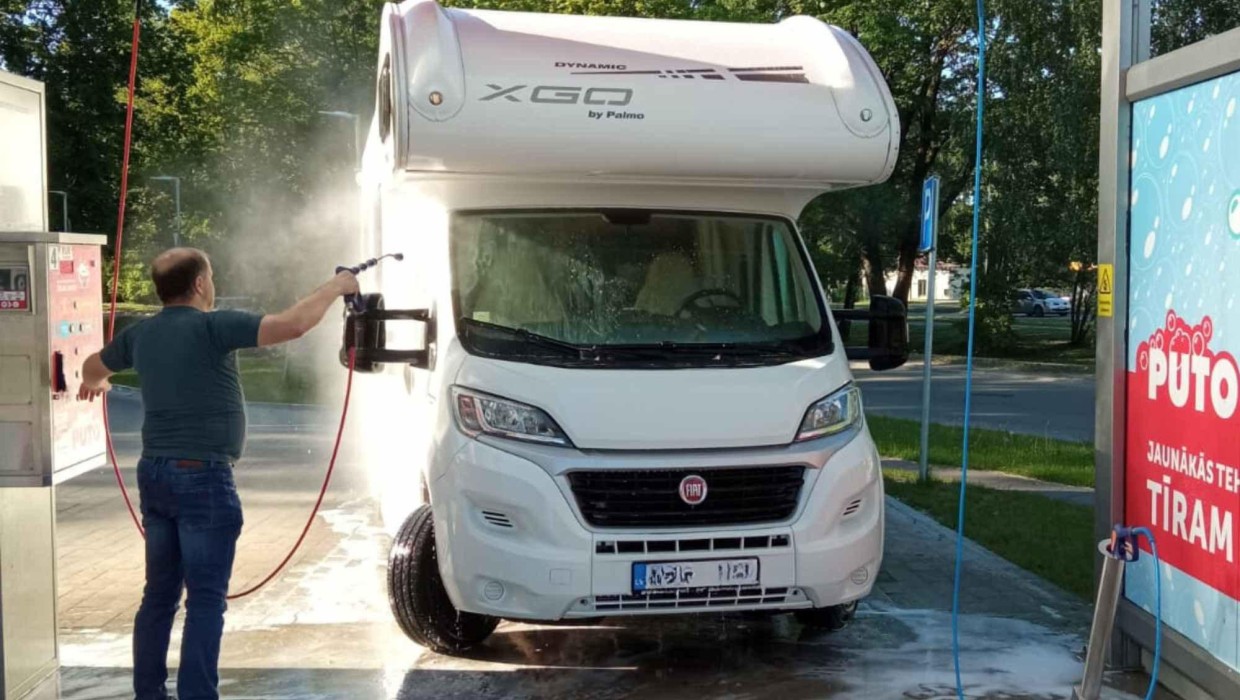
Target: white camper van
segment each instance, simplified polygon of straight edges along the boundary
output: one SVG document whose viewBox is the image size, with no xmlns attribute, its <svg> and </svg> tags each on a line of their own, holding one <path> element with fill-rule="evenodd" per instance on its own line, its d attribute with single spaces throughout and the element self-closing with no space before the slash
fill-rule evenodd
<svg viewBox="0 0 1240 700">
<path fill-rule="evenodd" d="M 908 357 L 904 306 L 881 296 L 851 321 L 869 343 L 847 351 L 795 222 L 806 203 L 823 192 L 883 182 L 894 168 L 900 129 L 890 92 L 868 53 L 848 33 L 806 17 L 755 25 L 457 10 L 418 0 L 384 8 L 375 111 L 360 176 L 367 215 L 366 253 L 403 251 L 406 262 L 385 268 L 363 312 L 348 319 L 344 344 L 394 397 L 380 408 L 401 444 L 383 502 L 394 534 L 388 583 L 394 614 L 409 637 L 439 652 L 460 652 L 485 640 L 500 619 L 537 621 L 727 611 L 796 611 L 806 624 L 842 626 L 876 580 L 883 552 L 884 502 L 879 462 L 847 359 L 866 358 L 876 370 L 897 367 Z"/>
</svg>

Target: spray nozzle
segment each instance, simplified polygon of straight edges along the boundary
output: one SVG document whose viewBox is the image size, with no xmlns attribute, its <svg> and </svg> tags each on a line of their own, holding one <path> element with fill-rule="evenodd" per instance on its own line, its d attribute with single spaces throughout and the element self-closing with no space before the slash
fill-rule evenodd
<svg viewBox="0 0 1240 700">
<path fill-rule="evenodd" d="M 391 253 L 367 260 L 354 266 L 336 266 L 336 274 L 344 271 L 348 271 L 356 275 L 366 270 L 376 266 L 383 260 L 390 258 L 399 262 L 404 259 L 403 253 Z"/>
<path fill-rule="evenodd" d="M 1136 561 L 1140 553 L 1137 540 L 1140 528 L 1132 528 L 1117 524 L 1113 529 L 1110 543 L 1108 547 L 1108 555 L 1126 561 Z"/>
<path fill-rule="evenodd" d="M 390 258 L 398 262 L 404 259 L 404 254 L 399 252 L 379 256 L 365 261 L 354 266 L 337 266 L 335 270 L 336 274 L 346 271 L 348 271 L 355 275 L 378 265 L 382 260 Z M 348 308 L 355 312 L 360 312 L 364 310 L 361 295 L 347 295 L 344 300 Z"/>
</svg>

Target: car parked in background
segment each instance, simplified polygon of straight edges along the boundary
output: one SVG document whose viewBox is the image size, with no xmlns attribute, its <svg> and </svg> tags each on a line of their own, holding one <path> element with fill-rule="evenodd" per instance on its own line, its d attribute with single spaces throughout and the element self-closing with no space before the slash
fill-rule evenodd
<svg viewBox="0 0 1240 700">
<path fill-rule="evenodd" d="M 1013 312 L 1036 317 L 1042 317 L 1049 314 L 1065 316 L 1071 312 L 1071 305 L 1069 301 L 1062 297 L 1040 289 L 1021 289 L 1014 292 L 1013 305 Z"/>
</svg>

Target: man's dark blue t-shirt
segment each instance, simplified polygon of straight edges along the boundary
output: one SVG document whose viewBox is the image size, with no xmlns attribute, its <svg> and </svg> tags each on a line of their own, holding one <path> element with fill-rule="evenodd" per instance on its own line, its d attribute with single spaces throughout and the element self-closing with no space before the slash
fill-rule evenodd
<svg viewBox="0 0 1240 700">
<path fill-rule="evenodd" d="M 246 416 L 235 350 L 256 347 L 261 315 L 229 310 L 206 313 L 190 306 L 170 306 L 153 316 L 125 329 L 99 354 L 104 365 L 113 373 L 133 367 L 139 376 L 145 415 L 143 429 L 143 456 L 233 462 L 240 460 L 245 440 Z"/>
</svg>

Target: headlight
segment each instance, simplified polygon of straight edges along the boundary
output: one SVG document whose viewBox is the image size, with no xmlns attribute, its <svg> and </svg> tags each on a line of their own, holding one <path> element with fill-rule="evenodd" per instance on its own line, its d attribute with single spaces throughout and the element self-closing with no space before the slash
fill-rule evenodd
<svg viewBox="0 0 1240 700">
<path fill-rule="evenodd" d="M 454 386 L 453 390 L 454 408 L 458 424 L 461 430 L 472 437 L 484 434 L 525 441 L 564 446 L 572 445 L 567 436 L 549 415 L 540 409 L 524 404 Z"/>
<path fill-rule="evenodd" d="M 862 414 L 861 392 L 857 387 L 849 385 L 832 395 L 810 406 L 802 422 L 795 441 L 800 442 L 836 434 L 848 429 L 860 421 Z"/>
</svg>

